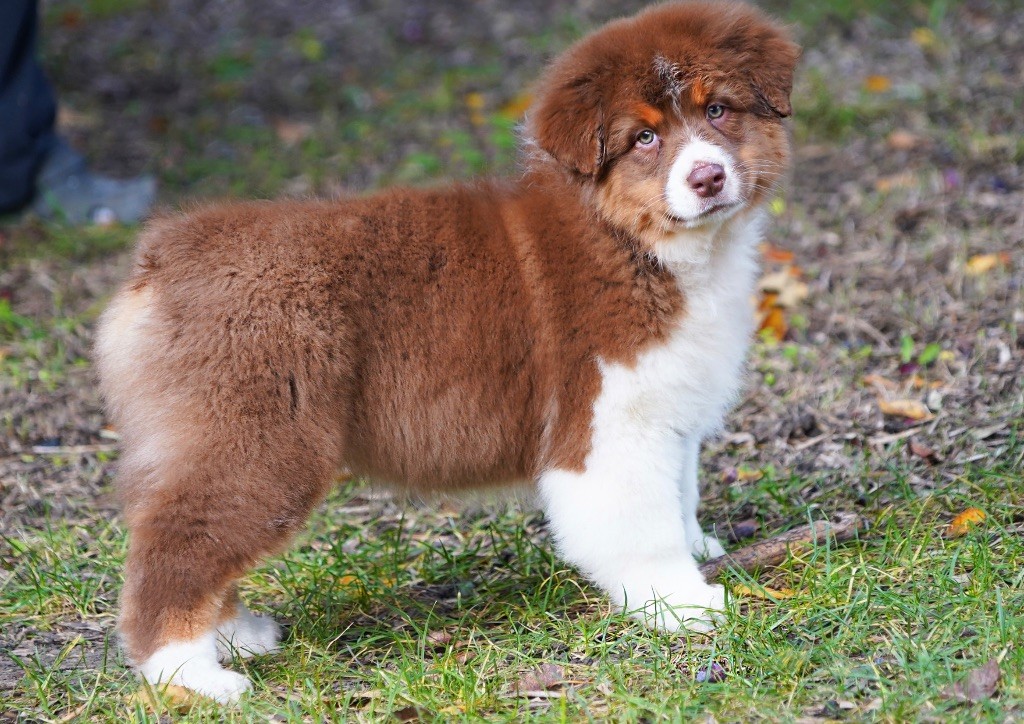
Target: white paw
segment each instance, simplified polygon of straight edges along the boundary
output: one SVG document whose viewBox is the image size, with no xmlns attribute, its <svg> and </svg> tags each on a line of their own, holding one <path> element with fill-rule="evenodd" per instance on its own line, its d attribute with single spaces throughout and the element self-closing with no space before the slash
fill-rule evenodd
<svg viewBox="0 0 1024 724">
<path fill-rule="evenodd" d="M 690 541 L 690 545 L 692 553 L 697 560 L 708 560 L 716 558 L 725 554 L 725 549 L 717 538 L 713 536 L 701 533 L 700 537 Z"/>
<path fill-rule="evenodd" d="M 704 585 L 698 590 L 690 590 L 686 596 L 677 595 L 665 597 L 652 601 L 638 614 L 642 614 L 642 618 L 649 626 L 665 631 L 675 631 L 684 630 L 700 633 L 709 632 L 715 629 L 722 619 L 725 609 L 725 590 L 722 585 Z"/>
<path fill-rule="evenodd" d="M 278 650 L 281 635 L 279 625 L 270 617 L 255 615 L 243 605 L 239 603 L 236 617 L 217 627 L 217 647 L 219 658 L 223 661 L 230 661 L 233 652 L 242 658 L 271 653 Z"/>
<path fill-rule="evenodd" d="M 212 699 L 222 704 L 230 704 L 236 702 L 242 694 L 251 689 L 251 683 L 245 676 L 222 667 L 217 663 L 215 642 L 212 633 L 195 640 L 168 644 L 159 649 L 139 667 L 139 672 L 146 681 L 155 686 L 170 684 L 180 686 Z"/>
</svg>

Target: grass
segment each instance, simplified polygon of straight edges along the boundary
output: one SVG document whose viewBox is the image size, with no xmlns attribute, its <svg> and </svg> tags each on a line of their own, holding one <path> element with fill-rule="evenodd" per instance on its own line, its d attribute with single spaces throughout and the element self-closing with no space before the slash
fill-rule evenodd
<svg viewBox="0 0 1024 724">
<path fill-rule="evenodd" d="M 537 542 L 537 516 L 512 510 L 491 514 L 412 507 L 404 511 L 366 497 L 358 484 L 337 490 L 287 555 L 260 568 L 243 586 L 244 597 L 288 626 L 283 652 L 235 664 L 256 681 L 255 691 L 236 712 L 195 701 L 189 717 L 288 721 L 419 716 L 423 720 L 687 720 L 709 714 L 722 721 L 856 716 L 893 721 L 925 718 L 992 719 L 1024 715 L 1024 652 L 1016 645 L 1024 620 L 1024 540 L 1018 532 L 1024 509 L 1019 466 L 1024 447 L 1016 440 L 996 466 L 971 471 L 922 498 L 894 467 L 887 506 L 874 511 L 871 530 L 856 543 L 797 554 L 763 578 L 774 590 L 792 589 L 792 597 L 777 601 L 742 596 L 716 636 L 659 635 L 608 609 L 606 602 L 554 556 L 546 541 Z M 113 720 L 129 714 L 143 721 L 157 716 L 134 697 L 139 684 L 121 665 L 112 640 L 113 613 L 125 543 L 120 524 L 102 518 L 78 526 L 61 521 L 0 545 L 5 578 L 0 579 L 0 626 L 30 626 L 45 635 L 76 619 L 103 632 L 105 644 L 70 635 L 55 663 L 15 654 L 25 676 L 9 705 L 32 719 L 58 719 L 71 713 L 86 720 Z M 993 657 L 999 659 L 1003 682 L 996 697 L 970 704 L 942 698 L 943 689 Z M 749 502 L 801 518 L 800 504 L 776 481 L 763 479 L 744 492 Z M 566 680 L 541 699 L 516 695 L 517 684 L 530 672 L 551 663 L 563 666 Z M 986 510 L 986 521 L 961 539 L 943 536 L 948 521 L 967 506 Z M 715 662 L 725 669 L 723 681 L 701 683 L 699 674 Z M 729 584 L 759 585 L 745 576 L 730 573 Z"/>
</svg>

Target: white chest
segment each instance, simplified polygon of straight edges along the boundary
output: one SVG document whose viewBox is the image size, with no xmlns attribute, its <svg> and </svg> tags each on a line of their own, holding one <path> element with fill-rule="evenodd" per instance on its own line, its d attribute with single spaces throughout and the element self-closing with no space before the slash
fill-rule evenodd
<svg viewBox="0 0 1024 724">
<path fill-rule="evenodd" d="M 673 259 L 672 263 L 685 298 L 686 314 L 665 343 L 645 351 L 634 365 L 602 364 L 602 390 L 595 404 L 595 433 L 643 433 L 647 431 L 657 434 L 669 430 L 688 436 L 704 436 L 718 428 L 739 390 L 746 353 L 753 333 L 754 320 L 751 299 L 756 273 L 754 253 L 761 223 L 755 219 L 685 258 Z"/>
</svg>

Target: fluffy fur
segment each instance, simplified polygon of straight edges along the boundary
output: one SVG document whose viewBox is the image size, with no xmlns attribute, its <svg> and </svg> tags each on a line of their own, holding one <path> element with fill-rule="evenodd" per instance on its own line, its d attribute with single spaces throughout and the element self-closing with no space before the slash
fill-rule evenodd
<svg viewBox="0 0 1024 724">
<path fill-rule="evenodd" d="M 736 393 L 752 325 L 750 304 L 763 204 L 789 160 L 785 118 L 798 50 L 779 27 L 745 4 L 667 4 L 607 26 L 561 55 L 541 80 L 525 129 L 528 138 L 522 178 L 427 190 L 398 189 L 354 200 L 224 204 L 152 221 L 140 238 L 133 273 L 102 318 L 96 350 L 102 389 L 124 442 L 118 482 L 130 536 L 120 627 L 128 653 L 147 681 L 178 683 L 227 702 L 239 697 L 249 682 L 217 664 L 218 655 L 270 652 L 278 645 L 277 626 L 248 612 L 238 601 L 234 583 L 259 559 L 280 550 L 326 492 L 338 467 L 408 491 L 450 491 L 524 481 L 536 482 L 560 552 L 622 606 L 662 628 L 709 627 L 724 604 L 722 588 L 704 582 L 693 557 L 719 554 L 722 547 L 697 524 L 699 441 L 718 426 Z"/>
</svg>

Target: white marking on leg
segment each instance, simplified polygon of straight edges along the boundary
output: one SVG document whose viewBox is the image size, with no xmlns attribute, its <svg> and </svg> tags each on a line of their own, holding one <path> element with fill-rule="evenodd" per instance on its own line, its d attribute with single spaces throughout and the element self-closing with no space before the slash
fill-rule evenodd
<svg viewBox="0 0 1024 724">
<path fill-rule="evenodd" d="M 719 586 L 707 585 L 686 545 L 679 492 L 675 479 L 681 446 L 677 437 L 668 432 L 664 437 L 620 439 L 621 445 L 609 445 L 606 439 L 588 457 L 586 473 L 551 470 L 540 478 L 541 495 L 561 554 L 605 590 L 614 603 L 648 624 L 664 630 L 675 630 L 681 627 L 704 630 L 711 628 L 714 615 L 724 607 L 724 590 Z"/>
<path fill-rule="evenodd" d="M 212 632 L 190 641 L 176 641 L 162 646 L 137 668 L 146 681 L 155 686 L 170 684 L 181 686 L 223 704 L 229 704 L 238 700 L 243 693 L 251 689 L 251 683 L 245 676 L 222 667 L 218 664 L 215 636 Z"/>
<path fill-rule="evenodd" d="M 255 615 L 239 602 L 235 617 L 217 626 L 217 645 L 218 653 L 222 661 L 230 661 L 233 652 L 243 658 L 275 652 L 279 649 L 280 635 L 280 627 L 271 617 Z"/>
<path fill-rule="evenodd" d="M 684 456 L 679 482 L 682 504 L 683 518 L 688 548 L 697 559 L 704 560 L 724 555 L 725 551 L 720 542 L 715 536 L 704 534 L 697 517 L 699 505 L 699 458 L 700 442 L 698 437 L 693 436 L 684 441 Z"/>
</svg>

